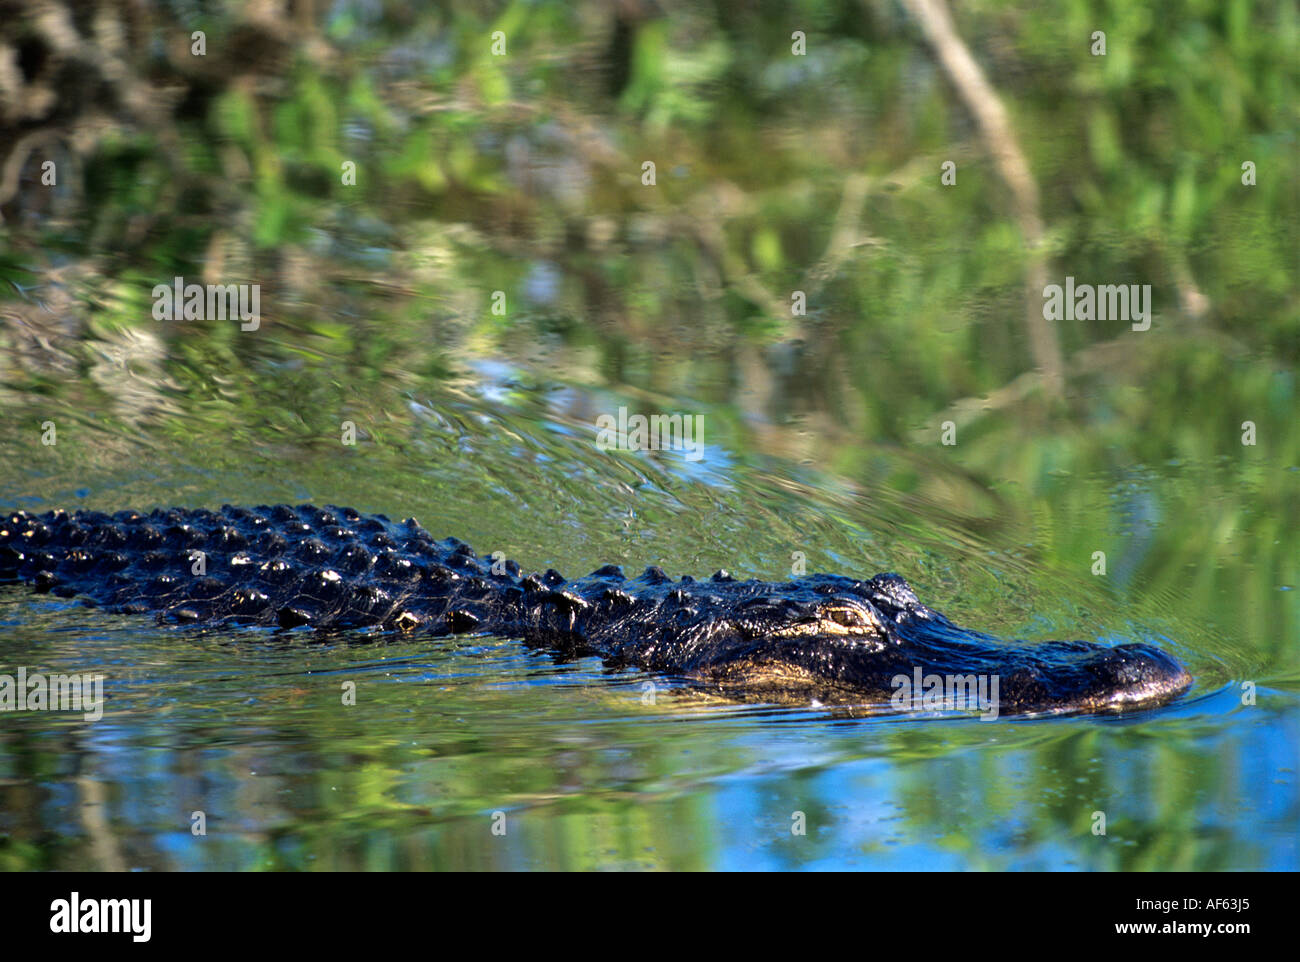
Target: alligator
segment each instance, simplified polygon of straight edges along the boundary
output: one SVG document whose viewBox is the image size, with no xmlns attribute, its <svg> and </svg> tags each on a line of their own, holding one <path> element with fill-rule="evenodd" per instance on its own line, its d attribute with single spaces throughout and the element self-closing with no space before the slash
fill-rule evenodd
<svg viewBox="0 0 1300 962">
<path fill-rule="evenodd" d="M 865 580 L 821 573 L 782 582 L 738 580 L 721 570 L 705 580 L 672 579 L 657 565 L 630 579 L 614 564 L 569 581 L 554 570 L 528 574 L 498 553 L 484 558 L 455 537 L 436 540 L 412 518 L 399 522 L 341 506 L 224 506 L 218 511 L 163 508 L 149 512 L 10 512 L 0 517 L 0 582 L 26 581 L 37 589 L 122 613 L 148 614 L 165 623 L 269 626 L 276 631 L 303 629 L 328 636 L 355 629 L 439 635 L 483 634 L 515 639 L 565 658 L 600 656 L 609 667 L 633 667 L 751 698 L 805 699 L 810 703 L 900 706 L 899 693 L 914 680 L 934 692 L 930 679 L 992 680 L 996 715 L 1108 713 L 1161 705 L 1187 690 L 1192 679 L 1178 661 L 1155 646 L 1139 642 L 1110 646 L 1080 641 L 1012 644 L 959 626 L 921 603 L 905 579 L 889 572 Z"/>
</svg>

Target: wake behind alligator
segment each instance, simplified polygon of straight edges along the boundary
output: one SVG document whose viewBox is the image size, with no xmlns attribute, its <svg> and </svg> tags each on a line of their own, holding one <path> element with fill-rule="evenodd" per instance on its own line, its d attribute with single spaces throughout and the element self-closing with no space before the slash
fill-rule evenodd
<svg viewBox="0 0 1300 962">
<path fill-rule="evenodd" d="M 553 570 L 526 575 L 514 561 L 481 557 L 456 538 L 436 540 L 412 518 L 402 522 L 332 506 L 224 507 L 218 512 L 172 508 L 153 511 L 12 513 L 0 520 L 0 581 L 28 580 L 39 591 L 83 599 L 121 613 L 152 613 L 169 622 L 342 630 L 369 627 L 444 635 L 475 633 L 509 637 L 568 656 L 598 655 L 610 666 L 635 666 L 752 697 L 816 699 L 825 703 L 896 704 L 902 678 L 994 679 L 999 714 L 1119 711 L 1162 704 L 1189 688 L 1191 678 L 1175 658 L 1142 642 L 1111 647 L 1085 642 L 1008 643 L 958 626 L 920 602 L 908 583 L 893 573 L 865 579 L 821 574 L 784 582 L 739 581 L 720 571 L 707 580 L 672 579 L 656 566 L 631 579 L 611 564 L 569 581 Z"/>
</svg>

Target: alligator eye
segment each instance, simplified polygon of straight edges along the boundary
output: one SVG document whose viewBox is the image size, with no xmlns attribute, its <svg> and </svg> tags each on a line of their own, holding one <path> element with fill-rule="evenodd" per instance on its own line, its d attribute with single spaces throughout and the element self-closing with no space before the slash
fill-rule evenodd
<svg viewBox="0 0 1300 962">
<path fill-rule="evenodd" d="M 847 607 L 826 608 L 825 614 L 830 620 L 840 625 L 848 627 L 861 627 L 865 625 L 861 612 L 856 609 Z"/>
</svg>

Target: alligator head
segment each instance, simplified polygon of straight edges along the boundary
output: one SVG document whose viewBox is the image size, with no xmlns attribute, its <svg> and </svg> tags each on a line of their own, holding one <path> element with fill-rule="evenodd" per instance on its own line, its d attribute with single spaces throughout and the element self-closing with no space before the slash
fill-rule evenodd
<svg viewBox="0 0 1300 962">
<path fill-rule="evenodd" d="M 725 688 L 835 703 L 888 704 L 900 710 L 974 710 L 989 718 L 1002 714 L 1108 712 L 1159 705 L 1188 689 L 1192 678 L 1173 657 L 1145 642 L 1110 646 L 1087 642 L 1008 643 L 958 626 L 939 613 L 922 605 L 902 577 L 885 573 L 865 582 L 825 575 L 781 585 L 751 584 L 760 592 L 706 618 L 685 619 L 658 642 L 673 664 L 661 667 L 708 679 Z"/>
</svg>

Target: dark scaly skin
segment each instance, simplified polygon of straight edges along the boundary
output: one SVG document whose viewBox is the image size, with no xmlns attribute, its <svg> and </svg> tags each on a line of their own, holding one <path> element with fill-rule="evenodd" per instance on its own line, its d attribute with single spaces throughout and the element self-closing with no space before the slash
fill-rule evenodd
<svg viewBox="0 0 1300 962">
<path fill-rule="evenodd" d="M 920 602 L 902 577 L 885 573 L 866 580 L 817 574 L 788 582 L 736 581 L 721 571 L 707 581 L 672 580 L 655 566 L 630 580 L 615 565 L 601 568 L 582 578 L 567 581 L 554 570 L 526 576 L 513 561 L 494 563 L 453 538 L 436 541 L 412 519 L 402 522 L 332 506 L 226 507 L 219 511 L 163 509 L 152 512 L 9 514 L 0 519 L 0 580 L 29 580 L 38 590 L 74 596 L 122 613 L 152 613 L 169 622 L 347 629 L 368 626 L 441 635 L 479 633 L 510 637 L 569 656 L 597 655 L 613 666 L 627 665 L 707 682 L 739 694 L 863 704 L 889 703 L 897 675 L 988 675 L 999 679 L 999 714 L 1117 711 L 1160 704 L 1187 690 L 1192 679 L 1176 660 L 1150 644 L 1104 646 L 1083 642 L 1010 644 L 957 626 Z M 192 573 L 200 551 L 207 574 Z"/>
</svg>

